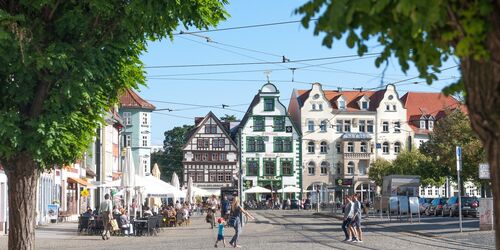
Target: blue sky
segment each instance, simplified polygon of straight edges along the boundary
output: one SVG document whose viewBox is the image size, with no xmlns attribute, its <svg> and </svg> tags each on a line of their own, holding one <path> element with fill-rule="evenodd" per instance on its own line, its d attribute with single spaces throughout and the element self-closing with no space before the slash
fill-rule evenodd
<svg viewBox="0 0 500 250">
<path fill-rule="evenodd" d="M 212 67 L 153 68 L 147 68 L 147 86 L 140 87 L 140 95 L 160 109 L 170 109 L 174 111 L 155 111 L 152 116 L 152 145 L 162 145 L 164 131 L 186 124 L 193 124 L 195 116 L 204 116 L 211 110 L 217 115 L 231 114 L 241 118 L 254 96 L 263 84 L 267 82 L 266 75 L 280 90 L 282 103 L 287 104 L 293 89 L 310 89 L 310 83 L 317 82 L 324 84 L 324 89 L 351 88 L 372 88 L 381 86 L 381 74 L 384 68 L 375 68 L 374 59 L 366 56 L 362 58 L 349 58 L 311 61 L 300 63 L 245 65 L 241 66 L 231 65 Z M 146 66 L 208 64 L 282 61 L 282 55 L 291 60 L 332 57 L 356 54 L 356 50 L 347 48 L 344 41 L 335 41 L 331 49 L 322 46 L 322 35 L 314 36 L 312 28 L 306 29 L 297 23 L 272 26 L 203 33 L 196 35 L 176 35 L 173 40 L 166 40 L 150 43 L 147 52 L 141 57 Z M 243 1 L 231 1 L 227 8 L 231 17 L 226 21 L 219 24 L 218 28 L 226 28 L 268 23 L 300 20 L 300 16 L 294 15 L 292 11 L 305 1 L 267 1 L 263 0 Z M 460 72 L 455 68 L 438 75 L 441 80 L 428 87 L 425 83 L 411 84 L 423 80 L 415 79 L 395 85 L 402 96 L 408 90 L 414 91 L 437 92 L 460 77 Z M 419 75 L 413 68 L 404 75 L 396 61 L 392 59 L 385 72 L 384 84 L 396 82 Z M 452 59 L 444 64 L 443 68 L 457 65 Z M 379 52 L 375 42 L 370 47 L 369 52 Z M 208 43 L 205 38 L 199 36 L 208 36 L 212 42 Z M 222 104 L 229 105 L 229 109 L 222 109 Z M 289 68 L 297 68 L 294 72 Z"/>
</svg>

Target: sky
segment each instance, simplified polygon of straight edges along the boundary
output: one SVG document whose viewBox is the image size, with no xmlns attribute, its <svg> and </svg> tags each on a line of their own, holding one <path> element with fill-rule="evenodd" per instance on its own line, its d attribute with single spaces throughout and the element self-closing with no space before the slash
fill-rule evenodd
<svg viewBox="0 0 500 250">
<path fill-rule="evenodd" d="M 349 49 L 343 40 L 335 41 L 331 49 L 322 45 L 322 35 L 313 36 L 313 22 L 308 30 L 303 28 L 299 22 L 286 24 L 208 32 L 193 34 L 177 34 L 172 41 L 168 39 L 148 43 L 148 49 L 141 58 L 146 68 L 147 86 L 140 86 L 140 96 L 155 105 L 157 109 L 152 115 L 152 145 L 163 145 L 164 132 L 177 126 L 192 125 L 195 117 L 204 117 L 210 110 L 220 117 L 226 114 L 242 118 L 252 99 L 267 79 L 278 87 L 281 101 L 287 106 L 293 89 L 310 89 L 311 83 L 318 82 L 323 84 L 323 90 L 336 90 L 339 86 L 344 89 L 361 88 L 377 88 L 389 83 L 397 83 L 396 88 L 401 96 L 408 91 L 438 92 L 444 87 L 461 77 L 457 67 L 441 72 L 438 81 L 429 86 L 421 79 L 403 80 L 418 76 L 416 69 L 412 67 L 406 74 L 402 72 L 398 63 L 394 58 L 390 60 L 388 65 L 377 68 L 374 63 L 375 56 L 356 57 L 356 48 Z M 306 1 L 278 0 L 274 1 L 258 0 L 247 1 L 239 0 L 230 2 L 226 9 L 231 16 L 213 29 L 221 29 L 269 23 L 276 23 L 300 20 L 300 16 L 293 14 L 294 10 Z M 382 51 L 375 41 L 370 41 L 368 54 Z M 314 60 L 291 63 L 276 63 L 270 64 L 265 62 L 283 62 L 283 56 L 291 61 L 315 59 Z M 442 69 L 458 65 L 451 59 L 444 63 Z M 180 27 L 177 31 L 195 31 L 197 29 Z M 195 66 L 194 65 L 224 64 L 220 66 Z M 340 56 L 344 58 L 322 59 Z M 241 63 L 260 63 L 239 65 Z M 385 75 L 381 77 L 385 67 Z"/>
</svg>

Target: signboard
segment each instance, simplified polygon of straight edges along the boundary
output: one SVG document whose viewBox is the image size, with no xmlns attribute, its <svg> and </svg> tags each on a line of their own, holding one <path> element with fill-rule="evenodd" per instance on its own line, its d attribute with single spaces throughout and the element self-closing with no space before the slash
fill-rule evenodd
<svg viewBox="0 0 500 250">
<path fill-rule="evenodd" d="M 457 146 L 456 149 L 456 159 L 457 167 L 457 171 L 461 171 L 462 169 L 462 148 L 459 146 Z"/>
<path fill-rule="evenodd" d="M 409 203 L 410 213 L 412 214 L 416 214 L 420 213 L 419 206 L 419 202 L 418 197 L 409 197 Z"/>
<path fill-rule="evenodd" d="M 337 178 L 335 181 L 338 187 L 339 186 L 351 186 L 353 182 L 353 179 L 347 179 Z"/>
<path fill-rule="evenodd" d="M 285 129 L 286 133 L 292 133 L 293 131 L 293 130 L 292 126 L 286 126 Z"/>
<path fill-rule="evenodd" d="M 490 179 L 490 168 L 488 163 L 481 163 L 483 164 L 479 164 L 479 178 L 482 179 Z"/>
<path fill-rule="evenodd" d="M 394 196 L 393 197 L 389 197 L 389 208 L 391 213 L 393 212 L 397 213 L 398 211 L 398 197 Z"/>
<path fill-rule="evenodd" d="M 409 212 L 409 201 L 407 196 L 400 196 L 398 197 L 399 201 L 400 214 L 408 214 Z"/>
<path fill-rule="evenodd" d="M 59 205 L 57 204 L 49 204 L 47 205 L 48 211 L 49 219 L 53 220 L 57 220 L 58 219 Z"/>
</svg>

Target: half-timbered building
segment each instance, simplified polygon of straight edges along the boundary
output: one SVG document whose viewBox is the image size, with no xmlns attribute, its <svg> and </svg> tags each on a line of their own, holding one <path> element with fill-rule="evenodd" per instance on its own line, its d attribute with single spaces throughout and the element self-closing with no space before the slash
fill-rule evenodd
<svg viewBox="0 0 500 250">
<path fill-rule="evenodd" d="M 191 177 L 195 186 L 215 193 L 222 187 L 231 186 L 233 182 L 233 177 L 237 175 L 238 151 L 235 142 L 231 139 L 229 130 L 230 126 L 229 122 L 221 122 L 211 111 L 204 117 L 195 118 L 195 127 L 191 132 L 187 141 L 183 149 L 183 170 L 184 180 L 187 180 Z"/>
</svg>

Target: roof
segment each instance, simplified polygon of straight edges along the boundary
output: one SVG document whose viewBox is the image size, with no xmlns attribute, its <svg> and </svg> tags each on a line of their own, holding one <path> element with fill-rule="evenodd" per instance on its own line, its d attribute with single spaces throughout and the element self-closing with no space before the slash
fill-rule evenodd
<svg viewBox="0 0 500 250">
<path fill-rule="evenodd" d="M 121 107 L 126 108 L 132 108 L 147 109 L 152 110 L 156 109 L 156 107 L 150 103 L 140 97 L 136 92 L 131 89 L 126 89 L 126 91 L 121 95 L 120 99 L 120 103 Z"/>
<path fill-rule="evenodd" d="M 223 132 L 235 148 L 238 148 L 236 144 L 230 134 L 229 135 L 230 132 L 226 126 L 224 126 L 217 116 L 211 111 L 203 118 L 203 120 L 201 121 L 188 133 L 187 137 L 188 139 L 183 147 L 184 148 L 188 145 L 193 138 L 200 130 L 209 118 L 213 118 L 217 125 Z"/>
<path fill-rule="evenodd" d="M 458 109 L 467 114 L 467 110 L 464 104 L 463 104 L 452 96 L 445 96 L 444 94 L 436 92 L 408 92 L 401 97 L 401 101 L 407 110 L 407 116 L 408 124 L 415 132 L 427 134 L 431 131 L 420 129 L 418 124 L 421 117 L 424 116 L 428 117 L 431 116 L 436 120 L 437 120 L 445 116 L 447 110 L 454 110 Z"/>
<path fill-rule="evenodd" d="M 370 101 L 369 107 L 368 111 L 375 111 L 383 98 L 385 92 L 385 88 L 384 90 L 374 91 L 347 91 L 327 90 L 323 91 L 325 96 L 329 101 L 333 109 L 338 109 L 337 101 L 341 96 L 345 99 L 347 111 L 363 111 L 359 106 L 358 101 L 365 95 Z M 297 90 L 299 105 L 303 108 L 304 103 L 308 98 L 311 90 Z"/>
</svg>

